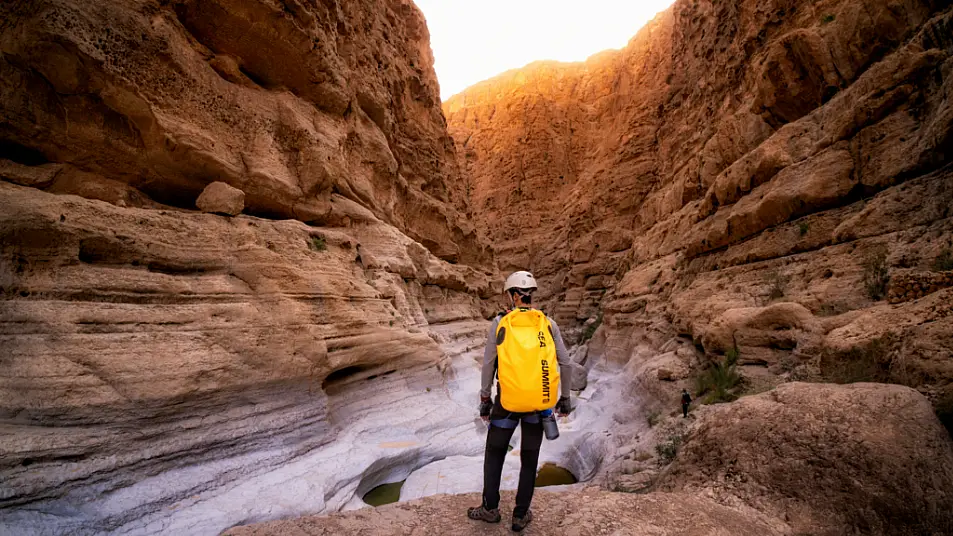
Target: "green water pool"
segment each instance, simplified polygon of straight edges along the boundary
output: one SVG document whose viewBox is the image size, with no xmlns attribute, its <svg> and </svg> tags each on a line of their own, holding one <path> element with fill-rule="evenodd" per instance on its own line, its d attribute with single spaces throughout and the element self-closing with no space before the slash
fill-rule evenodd
<svg viewBox="0 0 953 536">
<path fill-rule="evenodd" d="M 372 506 L 381 506 L 387 504 L 398 502 L 400 496 L 400 492 L 404 481 L 384 484 L 374 488 L 365 494 L 363 498 L 364 502 Z"/>
<path fill-rule="evenodd" d="M 551 463 L 544 463 L 537 473 L 536 483 L 536 487 L 541 487 L 572 484 L 578 483 L 576 477 L 568 470 Z"/>
<path fill-rule="evenodd" d="M 538 471 L 536 481 L 536 487 L 541 487 L 572 484 L 578 483 L 576 477 L 568 470 L 551 463 L 544 463 Z M 398 502 L 404 481 L 382 484 L 367 492 L 363 497 L 365 503 L 372 506 L 380 506 L 393 503 Z"/>
</svg>

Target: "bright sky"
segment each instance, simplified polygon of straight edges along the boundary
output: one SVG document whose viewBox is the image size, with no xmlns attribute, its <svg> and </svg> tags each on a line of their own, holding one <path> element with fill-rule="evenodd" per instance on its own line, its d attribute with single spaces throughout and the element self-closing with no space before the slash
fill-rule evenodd
<svg viewBox="0 0 953 536">
<path fill-rule="evenodd" d="M 506 71 L 539 60 L 581 61 L 596 53 L 607 49 L 624 47 L 645 23 L 672 4 L 672 0 L 414 0 L 427 18 L 435 60 L 435 67 L 444 100 L 472 85 Z"/>
</svg>

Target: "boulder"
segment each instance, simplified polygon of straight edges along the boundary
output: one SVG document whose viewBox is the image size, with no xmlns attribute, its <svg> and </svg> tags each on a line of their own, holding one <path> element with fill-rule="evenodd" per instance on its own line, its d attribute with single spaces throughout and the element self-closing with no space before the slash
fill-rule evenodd
<svg viewBox="0 0 953 536">
<path fill-rule="evenodd" d="M 738 499 L 760 510 L 788 520 L 797 534 L 846 534 L 859 530 L 866 534 L 951 534 L 953 523 L 953 443 L 933 413 L 929 401 L 913 389 L 896 385 L 874 384 L 831 385 L 789 383 L 763 394 L 701 411 L 698 424 L 686 440 L 673 465 L 660 478 L 657 489 L 671 491 L 699 491 L 729 503 Z"/>
<path fill-rule="evenodd" d="M 240 214 L 244 209 L 244 200 L 245 196 L 242 191 L 223 182 L 213 182 L 206 187 L 196 201 L 196 206 L 204 212 L 224 214 L 234 216 Z"/>
<path fill-rule="evenodd" d="M 578 391 L 585 390 L 588 384 L 588 371 L 585 366 L 574 362 L 570 363 L 571 373 L 569 381 L 570 381 L 571 390 Z"/>
</svg>

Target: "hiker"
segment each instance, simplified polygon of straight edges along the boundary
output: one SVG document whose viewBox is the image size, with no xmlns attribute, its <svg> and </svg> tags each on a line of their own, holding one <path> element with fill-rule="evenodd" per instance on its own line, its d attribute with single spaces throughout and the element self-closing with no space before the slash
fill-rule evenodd
<svg viewBox="0 0 953 536">
<path fill-rule="evenodd" d="M 687 418 L 688 409 L 692 401 L 691 397 L 687 390 L 688 389 L 682 389 L 681 399 L 683 414 L 683 418 Z"/>
<path fill-rule="evenodd" d="M 498 315 L 490 327 L 483 362 L 479 412 L 484 421 L 489 423 L 485 452 L 483 497 L 481 506 L 468 509 L 468 518 L 493 523 L 501 522 L 499 507 L 501 477 L 508 446 L 517 425 L 521 426 L 520 460 L 521 464 L 515 507 L 513 511 L 512 530 L 520 532 L 533 520 L 530 506 L 534 491 L 539 454 L 544 432 L 542 421 L 544 417 L 550 419 L 553 406 L 558 416 L 565 416 L 572 412 L 569 381 L 559 382 L 560 376 L 570 378 L 569 357 L 557 324 L 539 310 L 532 308 L 532 295 L 538 286 L 531 272 L 520 271 L 512 274 L 505 281 L 504 294 L 512 309 L 507 313 Z M 499 381 L 495 399 L 491 401 L 490 395 L 495 372 Z M 552 366 L 554 359 L 559 366 Z"/>
</svg>

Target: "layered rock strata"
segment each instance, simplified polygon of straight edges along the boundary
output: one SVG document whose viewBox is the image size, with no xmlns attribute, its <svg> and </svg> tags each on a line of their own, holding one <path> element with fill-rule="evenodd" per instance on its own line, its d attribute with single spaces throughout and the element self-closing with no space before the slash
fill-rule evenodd
<svg viewBox="0 0 953 536">
<path fill-rule="evenodd" d="M 583 341 L 595 332 L 593 350 L 615 362 L 667 356 L 653 366 L 662 381 L 682 380 L 708 359 L 696 360 L 696 347 L 711 360 L 736 347 L 748 374 L 778 378 L 835 376 L 840 363 L 860 359 L 871 362 L 865 379 L 917 385 L 939 404 L 953 399 L 950 294 L 945 275 L 923 276 L 928 272 L 948 269 L 953 241 L 951 68 L 953 14 L 947 1 L 776 1 L 769 2 L 679 1 L 640 32 L 625 49 L 599 54 L 580 64 L 536 63 L 471 87 L 443 104 L 461 161 L 470 174 L 460 193 L 469 197 L 473 219 L 484 223 L 498 248 L 500 266 L 530 268 L 541 278 L 545 305 Z M 647 386 L 672 403 L 673 387 Z"/>
<path fill-rule="evenodd" d="M 474 350 L 485 338 L 490 265 L 484 244 L 453 208 L 448 185 L 459 175 L 441 111 L 425 21 L 413 3 L 403 0 L 309 3 L 275 0 L 50 2 L 6 2 L 0 9 L 0 482 L 0 534 L 215 533 L 240 522 L 353 507 L 367 489 L 439 458 L 476 454 L 481 442 L 472 425 L 472 398 L 462 407 L 456 387 L 477 383 Z"/>
<path fill-rule="evenodd" d="M 427 27 L 421 14 L 410 0 L 375 0 L 322 4 L 240 0 L 90 3 L 54 0 L 5 3 L 0 38 L 0 157 L 27 164 L 55 163 L 48 181 L 31 181 L 36 187 L 140 206 L 156 203 L 191 209 L 205 185 L 219 180 L 245 192 L 247 213 L 264 217 L 295 219 L 317 225 L 367 221 L 372 216 L 394 225 L 442 258 L 470 262 L 487 259 L 474 233 L 449 206 L 448 182 L 458 181 L 458 172 L 440 108 Z"/>
<path fill-rule="evenodd" d="M 472 405 L 457 406 L 448 392 L 454 354 L 478 374 L 467 351 L 485 338 L 479 295 L 488 291 L 487 278 L 469 267 L 447 265 L 395 229 L 383 223 L 356 225 L 346 230 L 314 229 L 300 222 L 127 208 L 0 183 L 4 299 L 0 304 L 0 399 L 2 403 L 0 527 L 13 534 L 100 533 L 111 531 L 213 533 L 245 519 L 340 509 L 392 470 L 408 472 L 431 459 L 477 452 L 480 442 L 472 430 Z M 285 504 L 284 510 L 251 499 L 257 495 Z"/>
</svg>

